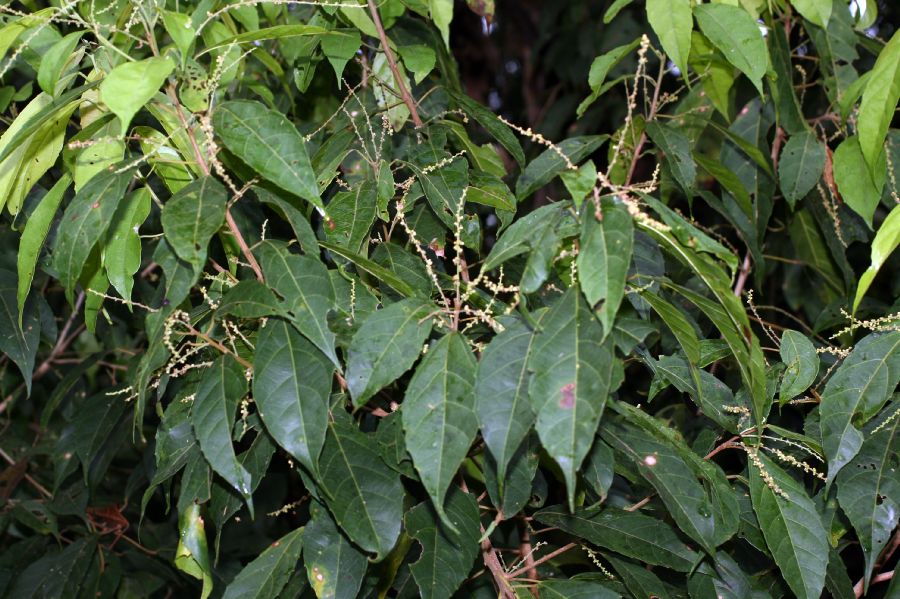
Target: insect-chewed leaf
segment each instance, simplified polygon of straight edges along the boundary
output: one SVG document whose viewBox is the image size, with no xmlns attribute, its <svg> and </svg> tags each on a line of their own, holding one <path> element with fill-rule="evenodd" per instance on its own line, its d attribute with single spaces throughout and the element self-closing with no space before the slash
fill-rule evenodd
<svg viewBox="0 0 900 599">
<path fill-rule="evenodd" d="M 445 507 L 446 517 L 440 519 L 430 502 L 423 502 L 411 509 L 404 517 L 404 522 L 409 535 L 418 540 L 422 546 L 422 556 L 409 566 L 423 599 L 449 599 L 468 575 L 479 548 L 479 526 L 478 507 L 474 497 L 454 487 L 447 499 Z M 450 530 L 441 524 L 443 520 L 448 520 L 456 530 Z"/>
</svg>

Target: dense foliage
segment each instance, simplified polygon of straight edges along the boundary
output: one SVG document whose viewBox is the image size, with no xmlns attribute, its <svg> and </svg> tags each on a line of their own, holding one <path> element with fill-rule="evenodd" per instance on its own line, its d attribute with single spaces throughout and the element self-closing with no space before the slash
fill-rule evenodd
<svg viewBox="0 0 900 599">
<path fill-rule="evenodd" d="M 890 127 L 900 95 L 900 40 L 873 0 L 673 0 L 519 3 L 485 1 L 21 0 L 0 6 L 0 208 L 0 326 L 3 472 L 0 477 L 0 597 L 635 597 L 900 597 L 900 576 L 893 578 L 900 538 L 900 282 L 898 273 L 900 131 Z M 471 70 L 499 61 L 462 23 L 501 28 L 532 9 L 541 28 L 525 61 L 508 61 L 503 82 L 480 79 Z M 498 94 L 519 75 L 543 90 Z"/>
</svg>

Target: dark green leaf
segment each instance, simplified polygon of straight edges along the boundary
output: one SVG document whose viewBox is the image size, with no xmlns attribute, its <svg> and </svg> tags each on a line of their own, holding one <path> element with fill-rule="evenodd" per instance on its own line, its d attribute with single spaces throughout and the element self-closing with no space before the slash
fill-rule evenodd
<svg viewBox="0 0 900 599">
<path fill-rule="evenodd" d="M 310 585 L 320 599 L 357 598 L 368 564 L 366 556 L 354 547 L 339 531 L 327 510 L 314 503 L 311 507 L 311 517 L 303 532 L 303 545 L 304 563 Z"/>
<path fill-rule="evenodd" d="M 757 23 L 744 8 L 725 4 L 706 4 L 694 6 L 694 15 L 702 32 L 722 53 L 729 62 L 740 70 L 750 79 L 761 95 L 763 95 L 762 80 L 768 68 L 768 55 L 764 39 Z"/>
<path fill-rule="evenodd" d="M 205 264 L 208 246 L 211 239 L 224 223 L 227 197 L 225 188 L 212 175 L 193 181 L 181 189 L 166 203 L 162 212 L 161 219 L 167 242 L 181 259 L 191 264 L 198 270 Z"/>
<path fill-rule="evenodd" d="M 691 142 L 684 134 L 673 127 L 663 125 L 655 121 L 651 121 L 646 124 L 646 131 L 652 141 L 664 154 L 674 176 L 686 194 L 690 196 L 693 189 L 696 177 L 696 168 L 691 155 Z"/>
<path fill-rule="evenodd" d="M 571 138 L 557 144 L 559 149 L 549 148 L 528 164 L 516 183 L 516 195 L 519 201 L 522 202 L 566 169 L 569 168 L 569 164 L 576 165 L 586 158 L 601 146 L 608 136 L 604 135 L 595 135 Z M 568 161 L 561 156 L 559 152 L 566 156 Z"/>
<path fill-rule="evenodd" d="M 780 356 L 786 367 L 781 383 L 780 392 L 780 400 L 782 404 L 802 393 L 815 381 L 819 367 L 819 358 L 815 347 L 807 337 L 797 331 L 785 330 L 781 337 Z"/>
<path fill-rule="evenodd" d="M 306 534 L 303 528 L 298 528 L 277 540 L 244 568 L 226 588 L 223 599 L 265 599 L 277 597 L 286 584 L 295 568 L 306 540 Z"/>
<path fill-rule="evenodd" d="M 783 194 L 792 207 L 814 187 L 821 176 L 825 166 L 826 156 L 826 147 L 812 131 L 804 131 L 790 137 L 786 144 L 779 158 L 778 165 L 779 184 Z"/>
<path fill-rule="evenodd" d="M 26 387 L 27 392 L 30 396 L 35 358 L 40 341 L 40 323 L 36 301 L 26 302 L 22 310 L 21 317 L 17 306 L 17 289 L 18 285 L 15 273 L 4 269 L 0 269 L 0 304 L 2 304 L 2 315 L 0 315 L 0 350 L 14 362 L 22 374 Z M 20 317 L 22 323 L 20 328 Z"/>
</svg>

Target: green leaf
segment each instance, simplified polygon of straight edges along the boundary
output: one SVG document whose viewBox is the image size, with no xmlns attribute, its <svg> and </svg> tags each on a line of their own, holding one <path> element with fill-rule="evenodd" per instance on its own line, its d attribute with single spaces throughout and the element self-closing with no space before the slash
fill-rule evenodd
<svg viewBox="0 0 900 599">
<path fill-rule="evenodd" d="M 280 305 L 280 301 L 269 287 L 254 279 L 246 279 L 239 282 L 224 293 L 216 311 L 217 316 L 230 315 L 240 318 L 260 318 L 277 315 L 282 316 L 287 316 Z"/>
<path fill-rule="evenodd" d="M 661 566 L 680 572 L 690 572 L 702 557 L 687 546 L 668 525 L 661 521 L 637 512 L 629 512 L 609 507 L 601 511 L 580 508 L 569 513 L 563 506 L 552 506 L 535 513 L 534 518 L 545 525 L 556 527 L 598 546 L 638 560 L 642 563 Z"/>
<path fill-rule="evenodd" d="M 725 166 L 718 160 L 711 159 L 696 152 L 694 154 L 694 160 L 720 184 L 720 186 L 733 196 L 734 200 L 746 216 L 752 217 L 754 213 L 752 202 L 750 195 L 740 178 L 731 170 Z"/>
<path fill-rule="evenodd" d="M 434 503 L 435 509 L 447 527 L 453 530 L 453 526 L 444 510 L 444 498 L 477 433 L 478 423 L 474 411 L 474 397 L 472 391 L 475 374 L 476 362 L 471 350 L 461 335 L 451 332 L 429 347 L 409 383 L 401 409 L 406 445 L 423 485 Z"/>
<path fill-rule="evenodd" d="M 515 193 L 519 201 L 522 202 L 565 170 L 569 168 L 569 164 L 576 165 L 588 157 L 595 151 L 609 138 L 605 135 L 594 135 L 570 138 L 557 144 L 558 150 L 550 147 L 529 163 L 517 180 Z M 561 156 L 559 152 L 568 158 L 568 162 Z"/>
<path fill-rule="evenodd" d="M 844 288 L 843 282 L 830 255 L 821 231 L 817 226 L 813 216 L 809 211 L 804 209 L 796 212 L 789 226 L 790 237 L 796 251 L 797 257 L 808 265 L 819 274 L 829 287 L 837 294 L 843 294 Z"/>
<path fill-rule="evenodd" d="M 883 148 L 885 138 L 900 97 L 900 33 L 895 32 L 889 41 L 880 52 L 863 91 L 858 115 L 857 128 L 860 148 L 870 171 L 874 174 L 877 170 Z"/>
<path fill-rule="evenodd" d="M 433 282 L 427 271 L 425 264 L 419 256 L 414 254 L 409 250 L 396 243 L 388 242 L 378 243 L 371 257 L 379 264 L 387 268 L 408 283 L 414 286 L 420 296 L 427 297 L 432 291 Z M 386 294 L 390 294 L 390 290 L 386 290 Z M 384 285 L 382 289 L 390 286 Z"/>
<path fill-rule="evenodd" d="M 798 599 L 818 599 L 824 587 L 829 550 L 828 539 L 819 514 L 804 487 L 792 477 L 764 455 L 758 453 L 758 458 L 774 485 L 789 496 L 786 498 L 778 494 L 769 486 L 752 460 L 749 465 L 751 500 L 768 547 L 785 581 Z"/>
<path fill-rule="evenodd" d="M 803 17 L 820 27 L 826 28 L 831 16 L 833 3 L 832 0 L 792 0 L 791 4 Z"/>
<path fill-rule="evenodd" d="M 703 4 L 694 7 L 694 15 L 702 32 L 722 53 L 728 61 L 748 77 L 762 96 L 762 79 L 768 68 L 768 55 L 764 39 L 757 23 L 743 8 L 724 4 Z"/>
<path fill-rule="evenodd" d="M 65 288 L 67 299 L 72 302 L 74 288 L 93 248 L 104 236 L 134 173 L 132 169 L 121 171 L 116 170 L 106 171 L 94 177 L 80 189 L 63 213 L 62 220 L 67 225 L 58 229 L 53 251 L 54 267 L 58 274 L 58 278 Z"/>
<path fill-rule="evenodd" d="M 428 5 L 431 18 L 437 28 L 440 32 L 446 48 L 449 49 L 449 42 L 450 26 L 453 16 L 453 0 L 425 0 Z"/>
<path fill-rule="evenodd" d="M 896 418 L 896 410 L 889 409 L 890 417 L 879 419 L 879 426 L 868 427 L 867 435 L 856 456 L 838 475 L 836 479 L 838 501 L 859 536 L 860 542 L 865 558 L 865 583 L 868 588 L 878 557 L 887 545 L 900 517 L 900 473 L 897 469 L 897 457 L 900 453 L 900 418 Z M 889 406 L 896 409 L 896 403 Z"/>
<path fill-rule="evenodd" d="M 411 296 L 416 295 L 416 290 L 390 270 L 365 257 L 347 250 L 341 246 L 320 241 L 319 245 L 323 248 L 353 263 L 356 267 L 388 285 L 399 293 L 404 296 Z"/>
<path fill-rule="evenodd" d="M 687 74 L 688 70 L 688 60 L 691 44 L 691 32 L 693 28 L 693 19 L 690 0 L 648 0 L 646 7 L 648 21 L 659 39 L 663 49 L 682 73 Z"/>
<path fill-rule="evenodd" d="M 409 535 L 419 541 L 422 547 L 421 557 L 409 566 L 423 599 L 449 599 L 468 575 L 479 549 L 480 526 L 478 506 L 473 496 L 454 487 L 447 498 L 445 520 L 449 520 L 455 530 L 444 528 L 431 503 L 423 502 L 408 511 L 404 517 L 404 523 Z"/>
<path fill-rule="evenodd" d="M 358 254 L 365 254 L 368 246 L 369 232 L 375 219 L 376 211 L 376 198 L 377 190 L 375 184 L 369 180 L 360 184 L 353 190 L 337 192 L 327 206 L 334 227 L 326 226 L 325 231 L 326 239 L 331 243 L 345 248 L 349 251 Z"/>
<path fill-rule="evenodd" d="M 324 498 L 337 524 L 359 548 L 376 555 L 376 561 L 383 559 L 397 541 L 401 527 L 403 489 L 399 474 L 389 468 L 373 451 L 375 436 L 361 432 L 346 416 L 335 418 L 329 422 L 325 443 L 319 462 L 319 482 L 326 493 Z"/>
<path fill-rule="evenodd" d="M 231 37 L 227 37 L 207 47 L 204 53 L 235 44 L 259 42 L 269 40 L 285 40 L 298 37 L 321 36 L 331 35 L 342 36 L 347 34 L 336 32 L 331 32 L 324 28 L 306 24 L 293 23 L 291 24 L 278 25 L 253 31 L 249 31 Z"/>
<path fill-rule="evenodd" d="M 121 126 L 121 135 L 126 136 L 132 119 L 141 108 L 151 100 L 175 68 L 175 64 L 170 57 L 153 57 L 141 61 L 125 62 L 117 66 L 103 79 L 99 89 L 102 100 L 119 119 Z"/>
<path fill-rule="evenodd" d="M 564 475 L 570 507 L 574 505 L 576 474 L 590 448 L 609 394 L 617 388 L 623 379 L 623 366 L 615 356 L 612 336 L 602 343 L 603 331 L 576 287 L 570 287 L 541 321 L 541 330 L 535 334 L 534 349 L 529 358 L 528 369 L 534 372 L 528 391 L 532 406 L 537 415 L 536 428 L 543 446 L 560 467 Z"/>
<path fill-rule="evenodd" d="M 576 209 L 580 210 L 584 200 L 593 190 L 597 182 L 597 174 L 596 167 L 593 161 L 589 159 L 579 167 L 577 171 L 566 170 L 559 176 L 571 196 Z"/>
<path fill-rule="evenodd" d="M 437 57 L 434 50 L 429 46 L 421 44 L 399 46 L 397 50 L 402 60 L 404 65 L 414 76 L 414 82 L 417 84 L 421 83 L 430 72 L 435 68 Z"/>
<path fill-rule="evenodd" d="M 38 85 L 48 94 L 55 95 L 57 85 L 63 72 L 64 68 L 79 57 L 75 50 L 84 32 L 79 30 L 68 34 L 54 44 L 44 55 L 41 60 L 37 76 Z"/>
<path fill-rule="evenodd" d="M 63 174 L 54 186 L 46 193 L 32 213 L 28 217 L 20 239 L 17 255 L 17 273 L 18 277 L 17 292 L 18 324 L 21 329 L 23 321 L 25 302 L 30 291 L 41 250 L 59 206 L 72 180 L 68 174 Z"/>
<path fill-rule="evenodd" d="M 497 470 L 497 464 L 492 454 L 488 452 L 484 453 L 483 467 L 484 481 L 492 504 L 501 511 L 504 519 L 508 519 L 521 512 L 532 497 L 532 489 L 539 461 L 540 449 L 537 438 L 530 434 L 519 446 L 511 458 L 503 478 L 499 478 Z"/>
<path fill-rule="evenodd" d="M 166 239 L 174 251 L 181 259 L 191 264 L 198 270 L 205 264 L 208 246 L 211 239 L 224 224 L 227 199 L 227 191 L 212 175 L 193 181 L 181 189 L 169 199 L 162 210 L 161 219 Z"/>
<path fill-rule="evenodd" d="M 355 548 L 340 532 L 328 512 L 317 504 L 313 503 L 310 510 L 312 516 L 303 531 L 303 544 L 304 564 L 310 585 L 320 599 L 348 598 L 357 596 L 368 566 L 368 561 L 365 555 Z"/>
<path fill-rule="evenodd" d="M 474 389 L 476 414 L 484 441 L 496 461 L 499 479 L 503 480 L 506 475 L 506 470 L 515 452 L 527 435 L 536 418 L 527 395 L 530 376 L 527 365 L 533 350 L 534 336 L 530 327 L 522 321 L 514 321 L 492 339 L 482 352 L 476 374 Z"/>
<path fill-rule="evenodd" d="M 640 43 L 640 38 L 629 43 L 619 46 L 595 58 L 592 62 L 588 77 L 588 83 L 592 91 L 591 95 L 581 102 L 575 111 L 579 119 L 584 113 L 600 96 L 608 88 L 604 85 L 610 70 L 621 62 L 621 60 L 633 52 Z"/>
<path fill-rule="evenodd" d="M 732 492 L 723 473 L 713 464 L 707 464 L 714 473 L 704 480 L 705 486 L 698 481 L 697 467 L 684 458 L 694 455 L 686 446 L 653 437 L 652 432 L 620 423 L 606 424 L 601 432 L 603 439 L 629 459 L 637 470 L 656 490 L 675 522 L 683 532 L 700 544 L 707 553 L 715 554 L 715 548 L 726 541 L 737 531 L 738 521 L 736 515 L 737 505 L 731 496 Z M 727 505 L 718 501 L 719 495 L 732 499 Z M 721 493 L 714 488 L 720 485 Z"/>
<path fill-rule="evenodd" d="M 826 160 L 826 149 L 824 144 L 820 142 L 816 134 L 810 131 L 804 131 L 790 137 L 779 158 L 778 167 L 779 185 L 785 197 L 792 207 L 812 189 L 820 178 L 824 169 Z"/>
<path fill-rule="evenodd" d="M 291 254 L 282 242 L 265 241 L 258 246 L 257 252 L 260 264 L 268 285 L 284 299 L 284 305 L 290 313 L 292 322 L 303 335 L 308 339 L 339 368 L 340 364 L 335 353 L 335 335 L 327 326 L 327 313 L 334 308 L 334 293 L 328 271 L 324 264 L 315 257 Z"/>
<path fill-rule="evenodd" d="M 853 312 L 855 312 L 868 289 L 881 267 L 887 259 L 900 244 L 900 206 L 895 206 L 884 220 L 871 244 L 871 250 L 870 264 L 859 280 L 853 304 Z"/>
<path fill-rule="evenodd" d="M 700 343 L 697 337 L 697 333 L 693 326 L 681 310 L 659 296 L 649 291 L 644 291 L 640 295 L 660 317 L 676 338 L 689 363 L 696 366 L 700 360 Z"/>
<path fill-rule="evenodd" d="M 603 19 L 604 24 L 607 24 L 614 20 L 621 10 L 629 5 L 634 0 L 614 0 L 604 14 Z"/>
<path fill-rule="evenodd" d="M 871 228 L 875 210 L 879 204 L 886 177 L 886 153 L 881 153 L 872 169 L 867 168 L 860 144 L 858 136 L 849 136 L 838 146 L 833 155 L 833 165 L 834 179 L 842 198 L 846 204 L 864 219 Z"/>
<path fill-rule="evenodd" d="M 258 101 L 226 101 L 217 107 L 213 116 L 213 123 L 216 133 L 222 140 L 225 147 L 264 178 L 286 191 L 307 200 L 325 214 L 325 208 L 320 198 L 315 172 L 312 168 L 304 139 L 293 124 L 281 113 L 267 108 Z"/>
<path fill-rule="evenodd" d="M 348 61 L 355 55 L 361 44 L 361 38 L 359 32 L 355 29 L 349 29 L 345 30 L 333 31 L 328 35 L 321 36 L 321 45 L 322 51 L 334 69 L 338 85 L 340 88 L 343 71 Z"/>
<path fill-rule="evenodd" d="M 306 216 L 292 204 L 288 201 L 270 191 L 260 187 L 254 187 L 254 191 L 261 202 L 271 205 L 279 209 L 290 225 L 304 253 L 316 257 L 319 253 L 318 240 Z"/>
<path fill-rule="evenodd" d="M 657 597 L 661 599 L 671 599 L 673 595 L 663 582 L 649 569 L 624 560 L 618 559 L 608 556 L 604 556 L 613 567 L 630 593 L 636 597 Z"/>
<path fill-rule="evenodd" d="M 600 301 L 604 302 L 597 311 L 597 315 L 603 325 L 603 334 L 607 335 L 611 331 L 614 320 L 625 294 L 625 285 L 633 247 L 633 224 L 631 215 L 624 204 L 609 197 L 603 197 L 599 206 L 592 210 L 589 205 L 582 216 L 582 226 L 577 264 L 580 286 L 589 305 L 593 307 Z"/>
<path fill-rule="evenodd" d="M 165 29 L 172 39 L 182 56 L 182 65 L 184 65 L 197 34 L 190 15 L 176 11 L 162 10 L 161 12 Z"/>
<path fill-rule="evenodd" d="M 0 317 L 0 351 L 16 364 L 23 377 L 27 392 L 30 396 L 34 363 L 40 340 L 40 331 L 41 327 L 36 303 L 33 298 L 31 302 L 26 302 L 21 311 L 17 311 L 17 291 L 18 283 L 15 273 L 0 268 L 0 304 L 2 304 L 2 317 Z"/>
<path fill-rule="evenodd" d="M 857 455 L 865 438 L 858 428 L 874 416 L 890 398 L 900 381 L 900 332 L 893 331 L 884 334 L 874 333 L 862 339 L 831 377 L 821 395 L 820 412 L 823 447 L 829 465 L 828 478 L 830 484 L 841 469 Z"/>
<path fill-rule="evenodd" d="M 517 220 L 507 228 L 494 245 L 491 250 L 483 265 L 483 270 L 488 271 L 492 270 L 514 257 L 531 251 L 539 246 L 539 240 L 547 238 L 551 239 L 561 237 L 558 231 L 566 221 L 568 214 L 565 203 L 557 203 L 543 206 Z M 539 256 L 533 261 L 541 264 L 543 270 L 547 270 L 547 264 L 555 255 L 555 250 L 551 256 Z M 539 270 L 538 266 L 533 266 L 531 270 Z"/>
<path fill-rule="evenodd" d="M 785 330 L 781 337 L 780 356 L 786 368 L 782 378 L 780 389 L 780 401 L 782 405 L 806 390 L 814 382 L 819 370 L 819 358 L 814 345 L 805 335 L 793 330 Z"/>
<path fill-rule="evenodd" d="M 419 299 L 411 298 L 390 305 L 369 316 L 354 335 L 349 348 L 346 375 L 348 389 L 355 407 L 362 406 L 383 387 L 391 383 L 409 369 L 418 357 L 432 329 L 432 304 Z"/>
<path fill-rule="evenodd" d="M 231 432 L 234 426 L 238 404 L 246 393 L 247 382 L 244 369 L 238 362 L 229 356 L 223 355 L 202 373 L 193 402 L 192 418 L 195 434 L 204 456 L 214 471 L 218 474 L 245 499 L 252 516 L 253 506 L 251 494 L 251 475 L 237 459 L 231 440 Z"/>
<path fill-rule="evenodd" d="M 207 542 L 203 519 L 201 515 L 201 507 L 195 503 L 190 503 L 179 517 L 179 540 L 174 559 L 175 566 L 180 570 L 197 579 L 202 581 L 201 599 L 207 599 L 213 589 L 212 571 L 209 559 Z"/>
<path fill-rule="evenodd" d="M 466 201 L 493 207 L 498 210 L 516 211 L 516 198 L 500 177 L 482 172 L 476 171 L 470 174 L 470 185 L 467 192 Z"/>
<path fill-rule="evenodd" d="M 505 148 L 522 168 L 525 164 L 525 155 L 520 144 L 515 135 L 508 125 L 504 123 L 490 110 L 465 95 L 448 90 L 454 102 L 458 105 L 472 118 L 477 122 Z"/>
<path fill-rule="evenodd" d="M 334 368 L 327 357 L 282 319 L 270 318 L 259 334 L 254 355 L 253 397 L 266 428 L 276 442 L 312 473 L 318 472 L 317 461 L 324 442 L 328 416 L 328 400 L 330 395 Z"/>
<path fill-rule="evenodd" d="M 141 266 L 141 242 L 137 229 L 149 216 L 151 208 L 151 198 L 149 188 L 143 187 L 129 194 L 118 209 L 108 234 L 108 239 L 103 251 L 103 262 L 109 281 L 124 299 L 130 303 L 133 284 L 133 276 Z"/>
<path fill-rule="evenodd" d="M 296 529 L 280 538 L 242 569 L 224 591 L 223 599 L 264 599 L 278 597 L 293 572 L 300 557 L 301 551 L 307 543 L 308 533 L 311 526 L 307 526 L 306 531 L 302 528 Z"/>
</svg>

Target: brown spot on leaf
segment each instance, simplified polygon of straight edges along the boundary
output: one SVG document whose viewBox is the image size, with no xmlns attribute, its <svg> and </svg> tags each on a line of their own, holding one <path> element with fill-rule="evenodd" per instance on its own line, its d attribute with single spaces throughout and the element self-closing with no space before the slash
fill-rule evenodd
<svg viewBox="0 0 900 599">
<path fill-rule="evenodd" d="M 561 388 L 561 396 L 559 402 L 560 407 L 566 409 L 572 409 L 575 404 L 575 391 L 576 387 L 575 383 L 568 383 Z"/>
</svg>

